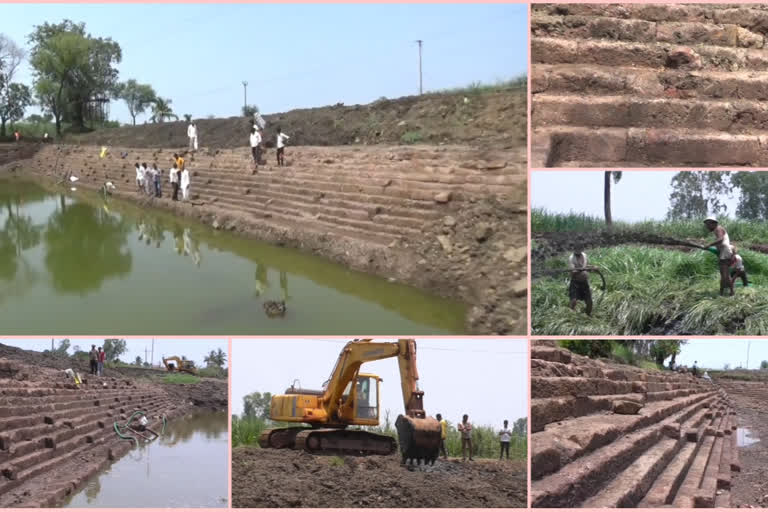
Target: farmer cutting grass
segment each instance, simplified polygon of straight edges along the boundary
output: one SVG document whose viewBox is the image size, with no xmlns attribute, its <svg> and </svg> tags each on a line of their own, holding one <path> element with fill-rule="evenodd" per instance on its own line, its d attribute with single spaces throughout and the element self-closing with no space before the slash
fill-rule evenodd
<svg viewBox="0 0 768 512">
<path fill-rule="evenodd" d="M 730 295 L 734 296 L 733 284 L 730 274 L 730 267 L 733 254 L 731 248 L 730 240 L 727 231 L 718 222 L 716 218 L 709 217 L 703 221 L 708 230 L 714 234 L 716 239 L 713 243 L 709 244 L 706 248 L 712 247 L 718 250 L 718 262 L 720 273 L 720 295 L 725 296 L 726 290 L 730 290 Z"/>
<path fill-rule="evenodd" d="M 741 255 L 738 254 L 735 247 L 731 245 L 732 254 L 733 254 L 730 271 L 731 285 L 731 293 L 733 296 L 735 281 L 739 278 L 741 278 L 744 288 L 748 286 L 748 279 L 745 267 Z"/>
</svg>

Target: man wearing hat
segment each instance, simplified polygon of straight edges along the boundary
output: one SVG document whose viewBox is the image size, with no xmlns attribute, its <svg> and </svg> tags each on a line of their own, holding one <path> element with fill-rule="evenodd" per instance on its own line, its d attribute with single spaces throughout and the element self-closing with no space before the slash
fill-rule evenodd
<svg viewBox="0 0 768 512">
<path fill-rule="evenodd" d="M 712 217 L 708 217 L 704 222 L 707 229 L 715 235 L 716 240 L 705 248 L 712 247 L 718 250 L 718 262 L 720 274 L 720 296 L 726 295 L 726 290 L 730 290 L 730 295 L 733 295 L 733 290 L 731 286 L 730 271 L 730 267 L 733 254 L 732 253 L 730 240 L 726 230 L 718 222 L 716 218 Z"/>
</svg>

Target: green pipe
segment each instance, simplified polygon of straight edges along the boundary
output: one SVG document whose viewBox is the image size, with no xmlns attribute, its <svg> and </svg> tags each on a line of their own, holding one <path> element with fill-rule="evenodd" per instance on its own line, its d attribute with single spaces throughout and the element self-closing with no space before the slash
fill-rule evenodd
<svg viewBox="0 0 768 512">
<path fill-rule="evenodd" d="M 162 418 L 163 424 L 161 432 L 160 436 L 161 435 L 163 435 L 166 427 L 166 418 L 164 415 Z"/>
<path fill-rule="evenodd" d="M 135 442 L 136 446 L 138 446 L 138 441 L 135 437 L 131 436 L 127 436 L 123 434 L 122 433 L 119 428 L 117 422 L 114 422 L 114 429 L 118 436 L 122 439 L 131 440 Z"/>
</svg>

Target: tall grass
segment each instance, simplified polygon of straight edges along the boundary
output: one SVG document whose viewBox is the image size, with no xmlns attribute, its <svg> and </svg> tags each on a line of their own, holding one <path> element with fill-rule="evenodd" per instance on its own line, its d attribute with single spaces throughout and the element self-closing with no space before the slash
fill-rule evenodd
<svg viewBox="0 0 768 512">
<path fill-rule="evenodd" d="M 267 420 L 254 417 L 243 417 L 232 415 L 232 447 L 243 445 L 257 445 L 261 432 L 266 428 L 268 424 Z"/>
<path fill-rule="evenodd" d="M 599 280 L 592 280 L 594 307 L 593 317 L 586 317 L 581 303 L 574 312 L 568 308 L 567 273 L 535 280 L 532 287 L 532 305 L 533 333 L 539 335 L 636 335 L 641 334 L 768 335 L 768 256 L 744 249 L 740 250 L 751 281 L 750 287 L 744 289 L 737 281 L 735 297 L 719 297 L 719 278 L 716 255 L 703 251 L 685 252 L 646 247 L 621 246 L 589 250 L 590 263 L 602 269 L 607 281 L 607 291 L 600 291 Z M 545 261 L 545 267 L 566 269 L 567 261 L 564 255 Z"/>
<path fill-rule="evenodd" d="M 193 375 L 178 373 L 180 374 L 176 374 L 168 375 L 163 378 L 163 382 L 170 384 L 194 384 L 199 382 L 201 379 Z"/>
<path fill-rule="evenodd" d="M 590 232 L 599 231 L 606 228 L 603 218 L 579 213 L 560 214 L 550 212 L 544 209 L 533 209 L 531 216 L 532 233 L 573 232 Z M 639 232 L 681 238 L 712 238 L 712 234 L 705 229 L 702 218 L 695 220 L 669 220 L 659 221 L 651 220 L 631 223 L 618 221 L 614 221 L 612 229 L 629 232 Z M 725 218 L 719 220 L 726 228 L 732 241 L 738 242 L 768 243 L 768 222 Z"/>
</svg>

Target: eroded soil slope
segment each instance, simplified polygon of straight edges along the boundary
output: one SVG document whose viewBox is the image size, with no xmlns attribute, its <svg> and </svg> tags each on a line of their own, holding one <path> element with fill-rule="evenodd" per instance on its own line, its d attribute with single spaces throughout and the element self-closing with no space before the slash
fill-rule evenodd
<svg viewBox="0 0 768 512">
<path fill-rule="evenodd" d="M 398 507 L 457 507 L 522 508 L 526 506 L 526 472 L 525 463 L 489 460 L 477 460 L 471 463 L 463 463 L 457 460 L 437 461 L 433 467 L 416 467 L 411 470 L 400 465 L 398 456 L 342 457 L 315 456 L 301 451 L 262 449 L 253 447 L 238 447 L 233 450 L 232 471 L 232 498 L 234 507 L 358 507 L 375 508 Z"/>
</svg>

